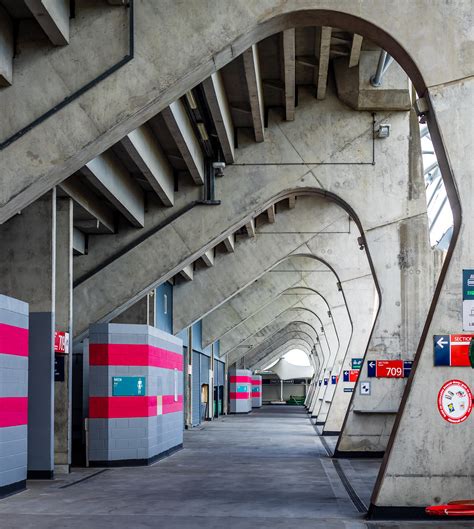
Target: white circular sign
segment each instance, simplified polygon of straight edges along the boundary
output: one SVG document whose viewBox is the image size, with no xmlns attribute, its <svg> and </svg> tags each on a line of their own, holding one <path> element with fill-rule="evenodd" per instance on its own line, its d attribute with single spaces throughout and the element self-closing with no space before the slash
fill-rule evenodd
<svg viewBox="0 0 474 529">
<path fill-rule="evenodd" d="M 472 410 L 473 402 L 473 397 L 469 386 L 462 381 L 457 379 L 445 382 L 438 394 L 438 409 L 442 417 L 448 422 L 456 424 L 465 421 L 469 416 Z"/>
</svg>

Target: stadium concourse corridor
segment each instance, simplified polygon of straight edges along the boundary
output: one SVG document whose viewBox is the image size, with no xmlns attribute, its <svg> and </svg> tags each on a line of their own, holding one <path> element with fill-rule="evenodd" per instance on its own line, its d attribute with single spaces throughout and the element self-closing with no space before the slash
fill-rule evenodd
<svg viewBox="0 0 474 529">
<path fill-rule="evenodd" d="M 266 406 L 248 415 L 228 416 L 186 433 L 184 449 L 150 467 L 78 470 L 53 482 L 44 481 L 28 482 L 28 491 L 0 501 L 0 529 L 94 529 L 129 528 L 192 529 L 199 528 L 220 529 L 275 528 L 321 529 L 422 528 L 439 529 L 452 526 L 458 529 L 472 527 L 467 523 L 385 522 L 366 522 L 356 507 L 357 503 L 367 504 L 380 461 L 339 461 L 338 465 L 329 457 L 322 440 L 318 437 L 303 408 L 287 406 Z M 350 498 L 341 481 L 341 468 L 356 494 L 355 504 Z"/>
</svg>

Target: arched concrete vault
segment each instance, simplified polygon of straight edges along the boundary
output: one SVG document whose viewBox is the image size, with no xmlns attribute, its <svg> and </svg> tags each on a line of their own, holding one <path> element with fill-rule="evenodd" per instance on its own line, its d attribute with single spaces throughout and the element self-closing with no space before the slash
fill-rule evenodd
<svg viewBox="0 0 474 529">
<path fill-rule="evenodd" d="M 206 7 L 216 10 L 212 18 L 206 8 L 192 13 L 196 37 L 188 55 L 178 64 L 160 50 L 173 48 L 175 35 L 152 35 L 144 30 L 137 44 L 150 60 L 131 61 L 126 68 L 84 94 L 77 102 L 60 113 L 62 126 L 58 126 L 57 114 L 39 126 L 7 152 L 2 162 L 9 185 L 2 189 L 2 220 L 6 219 L 96 156 L 211 73 L 261 38 L 294 25 L 332 25 L 357 32 L 383 46 L 409 73 L 419 94 L 424 95 L 428 106 L 427 118 L 454 213 L 455 223 L 453 242 L 443 269 L 444 291 L 439 283 L 417 351 L 415 372 L 409 384 L 413 391 L 404 393 L 403 414 L 399 415 L 373 500 L 375 506 L 425 505 L 435 501 L 439 490 L 448 490 L 453 497 L 469 487 L 472 476 L 466 476 L 463 456 L 469 452 L 469 430 L 465 424 L 458 428 L 457 444 L 447 468 L 436 448 L 449 433 L 446 425 L 438 426 L 436 413 L 428 398 L 449 374 L 442 368 L 433 377 L 428 336 L 448 327 L 457 328 L 459 314 L 451 309 L 460 295 L 458 272 L 472 263 L 472 247 L 467 244 L 462 248 L 454 247 L 461 225 L 461 211 L 456 186 L 462 197 L 465 217 L 472 218 L 472 160 L 466 160 L 464 153 L 473 151 L 472 135 L 464 134 L 465 115 L 469 113 L 473 83 L 469 66 L 458 51 L 467 49 L 472 29 L 465 22 L 470 12 L 469 2 L 459 3 L 457 16 L 450 18 L 449 4 L 438 5 L 434 16 L 426 19 L 425 6 L 406 2 L 395 14 L 381 5 L 345 3 L 344 13 L 335 11 L 326 1 L 261 2 L 249 8 L 247 3 L 239 4 L 232 29 L 221 35 L 228 12 L 217 2 Z M 132 303 L 154 285 L 148 279 L 134 280 L 132 285 L 111 290 L 121 283 L 112 274 L 143 265 L 150 257 L 142 248 L 120 255 L 121 263 L 109 264 L 88 278 L 89 291 L 77 290 L 80 313 L 90 311 L 92 321 L 112 317 L 113 312 Z M 375 193 L 369 196 L 366 188 L 363 202 L 358 195 L 348 201 L 360 216 L 378 275 L 397 253 L 384 260 L 383 238 L 399 243 L 386 226 L 401 224 L 405 215 L 413 219 L 422 212 L 396 191 L 388 199 L 401 206 L 403 213 L 387 218 L 383 213 L 374 221 L 364 209 L 364 201 L 380 205 Z M 164 261 L 171 275 L 193 261 L 203 247 L 203 238 Z M 138 22 L 140 28 L 157 27 L 149 22 L 157 13 L 150 1 L 145 7 Z M 429 440 L 415 438 L 420 414 L 433 426 Z M 426 313 L 428 293 L 407 318 L 417 324 Z M 386 277 L 379 279 L 384 294 L 383 305 L 393 308 L 392 301 L 402 303 L 406 301 L 388 299 L 390 280 Z M 407 458 L 406 447 L 421 444 L 425 460 L 422 470 L 414 452 Z M 378 182 L 386 197 L 397 178 L 391 173 Z M 166 20 L 172 22 L 183 16 L 178 7 L 166 10 Z M 462 231 L 466 241 L 473 240 L 473 228 L 468 222 Z M 334 193 L 326 184 L 324 171 L 316 171 L 321 186 Z M 348 181 L 335 169 L 334 180 L 340 185 Z M 385 346 L 396 349 L 397 341 L 388 336 Z M 130 84 L 125 86 L 116 79 L 124 72 Z M 405 229 L 416 234 L 417 225 L 406 222 Z M 377 346 L 387 338 L 382 332 L 373 345 Z M 364 188 L 363 175 L 357 174 L 360 178 L 354 186 Z M 458 179 L 455 184 L 451 175 L 451 163 Z M 349 196 L 341 186 L 340 195 L 346 201 Z M 216 241 L 219 235 L 214 232 L 208 240 Z M 380 328 L 383 332 L 387 319 L 382 318 Z M 29 152 L 30 145 L 35 145 L 38 153 Z M 417 482 L 416 490 L 404 484 Z M 421 472 L 412 477 L 413 468 Z M 289 180 L 302 178 L 293 174 Z M 4 122 L 15 122 L 7 116 Z M 409 292 L 414 285 L 405 285 Z M 77 123 L 88 124 L 78 128 Z"/>
<path fill-rule="evenodd" d="M 315 331 L 311 326 L 304 322 L 297 322 L 293 321 L 272 335 L 263 343 L 253 348 L 252 352 L 247 355 L 246 361 L 248 365 L 252 365 L 254 369 L 261 369 L 268 360 L 275 349 L 284 346 L 292 340 L 296 340 L 306 343 L 309 349 L 315 351 L 315 357 L 318 358 L 320 366 L 323 360 L 323 355 L 318 345 L 318 337 Z"/>
<path fill-rule="evenodd" d="M 203 345 L 208 345 L 221 338 L 228 332 L 250 317 L 262 307 L 274 301 L 284 291 L 295 287 L 324 288 L 326 292 L 333 288 L 339 293 L 340 298 L 329 304 L 333 306 L 344 303 L 343 291 L 337 290 L 339 279 L 325 263 L 322 259 L 308 255 L 298 255 L 292 254 L 254 281 L 249 285 L 203 318 Z"/>
<path fill-rule="evenodd" d="M 290 323 L 305 323 L 313 327 L 318 336 L 319 344 L 323 353 L 325 362 L 327 362 L 331 353 L 331 346 L 336 345 L 329 342 L 326 336 L 322 322 L 317 313 L 308 308 L 298 307 L 288 309 L 279 316 L 268 323 L 248 338 L 233 351 L 227 355 L 226 360 L 231 364 L 242 356 L 248 350 L 258 346 Z"/>
<path fill-rule="evenodd" d="M 272 346 L 272 352 L 269 352 L 267 357 L 260 362 L 265 366 L 261 369 L 265 369 L 266 365 L 268 365 L 278 360 L 284 356 L 288 352 L 293 349 L 298 349 L 306 353 L 308 357 L 313 368 L 315 364 L 310 360 L 316 356 L 311 348 L 309 348 L 307 344 L 300 340 L 292 339 L 287 341 L 281 345 L 277 347 Z M 252 365 L 248 365 L 248 368 L 253 370 L 256 368 Z M 316 365 L 318 365 L 316 360 Z"/>
<path fill-rule="evenodd" d="M 298 309 L 306 309 L 318 317 L 321 323 L 320 332 L 325 335 L 331 349 L 335 351 L 339 349 L 340 341 L 337 331 L 336 324 L 330 314 L 330 306 L 325 297 L 314 291 L 307 290 L 302 294 L 293 294 L 289 291 L 285 291 L 272 303 L 267 305 L 257 312 L 244 323 L 240 325 L 234 330 L 227 333 L 220 342 L 220 346 L 221 354 L 228 354 L 234 350 L 237 346 L 247 341 L 260 332 L 263 328 L 284 315 Z"/>
</svg>

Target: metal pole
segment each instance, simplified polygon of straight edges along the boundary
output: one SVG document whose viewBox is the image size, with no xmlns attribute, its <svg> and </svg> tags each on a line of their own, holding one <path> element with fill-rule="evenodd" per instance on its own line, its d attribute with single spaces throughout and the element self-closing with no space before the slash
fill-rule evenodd
<svg viewBox="0 0 474 529">
<path fill-rule="evenodd" d="M 381 50 L 377 67 L 375 74 L 370 78 L 370 82 L 372 86 L 377 87 L 381 86 L 384 75 L 393 61 L 393 57 L 391 57 L 385 50 Z"/>
<path fill-rule="evenodd" d="M 281 397 L 280 401 L 283 402 L 283 380 L 281 380 Z"/>
</svg>

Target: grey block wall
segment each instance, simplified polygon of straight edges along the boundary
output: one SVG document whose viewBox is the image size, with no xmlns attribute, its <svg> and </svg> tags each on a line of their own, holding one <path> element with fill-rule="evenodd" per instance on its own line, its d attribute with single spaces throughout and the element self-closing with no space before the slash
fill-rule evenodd
<svg viewBox="0 0 474 529">
<path fill-rule="evenodd" d="M 28 331 L 29 325 L 28 304 L 0 294 L 0 497 L 24 489 L 27 475 L 27 447 L 28 427 L 27 423 L 28 397 Z"/>
<path fill-rule="evenodd" d="M 119 324 L 99 324 L 90 327 L 89 360 L 89 440 L 88 453 L 91 464 L 120 464 L 127 463 L 146 464 L 182 445 L 183 439 L 183 349 L 182 340 L 155 328 L 145 325 Z M 113 395 L 113 377 L 142 377 L 145 381 L 144 395 Z M 176 365 L 171 365 L 168 357 L 172 357 Z"/>
<path fill-rule="evenodd" d="M 251 387 L 251 378 L 252 374 L 250 370 L 240 369 L 231 369 L 229 372 L 229 409 L 230 413 L 246 413 L 250 412 L 252 408 Z"/>
</svg>

